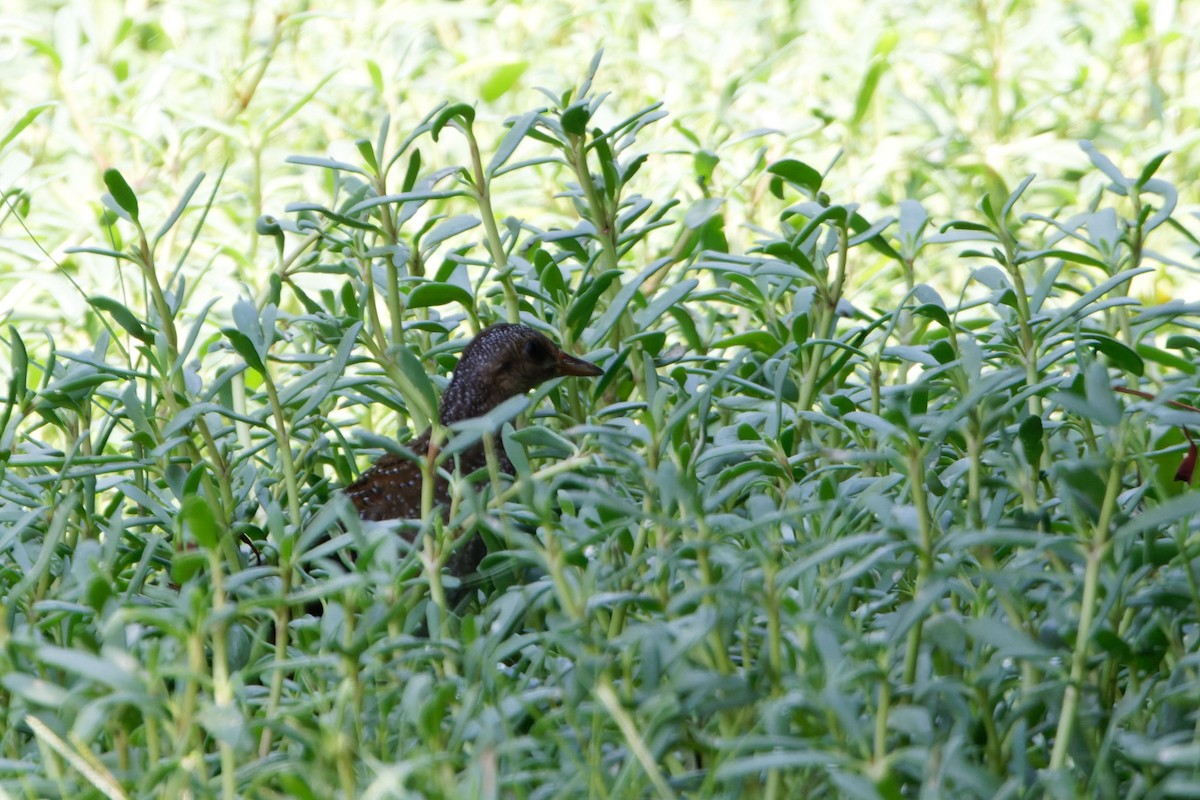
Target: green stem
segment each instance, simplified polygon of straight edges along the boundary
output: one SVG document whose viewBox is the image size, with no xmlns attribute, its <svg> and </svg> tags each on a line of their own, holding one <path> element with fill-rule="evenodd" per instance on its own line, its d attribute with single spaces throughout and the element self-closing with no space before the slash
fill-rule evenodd
<svg viewBox="0 0 1200 800">
<path fill-rule="evenodd" d="M 763 578 L 766 591 L 765 600 L 768 629 L 768 665 L 774 693 L 778 695 L 785 694 L 781 681 L 783 668 L 783 645 L 780 596 L 778 582 L 778 564 L 782 563 L 780 554 L 776 551 L 772 560 L 764 566 Z"/>
<path fill-rule="evenodd" d="M 139 239 L 138 262 L 142 269 L 166 342 L 166 352 L 159 352 L 159 368 L 164 384 L 161 396 L 171 417 L 181 414 L 180 398 L 187 398 L 188 394 L 183 380 L 182 363 L 178 349 L 178 337 L 173 316 L 158 277 L 153 250 L 140 223 L 134 220 Z M 231 569 L 240 567 L 240 555 L 233 540 L 228 515 L 235 504 L 228 474 L 228 466 L 203 416 L 196 416 L 194 425 L 204 442 L 220 494 L 220 503 L 212 495 L 210 486 L 205 488 L 210 503 L 221 511 L 216 517 L 222 529 L 222 546 Z M 190 441 L 186 446 L 192 453 L 196 462 L 202 460 L 200 450 Z"/>
<path fill-rule="evenodd" d="M 702 583 L 705 588 L 703 603 L 719 615 L 720 610 L 717 606 L 718 588 L 709 556 L 709 549 L 714 539 L 708 526 L 702 517 L 694 520 L 698 527 L 698 535 L 696 545 L 698 569 Z M 728 647 L 723 640 L 718 626 L 714 626 L 707 637 L 713 658 L 721 674 L 728 676 L 734 675 L 736 671 L 729 657 Z"/>
<path fill-rule="evenodd" d="M 227 646 L 227 625 L 225 612 L 227 601 L 224 590 L 224 570 L 218 550 L 209 550 L 209 565 L 213 590 L 212 609 L 212 667 L 214 702 L 217 709 L 224 715 L 233 704 L 233 694 L 230 679 Z M 236 782 L 236 759 L 232 744 L 220 739 L 218 747 L 221 765 L 222 794 L 228 800 L 234 800 L 238 797 Z"/>
<path fill-rule="evenodd" d="M 1066 762 L 1067 748 L 1072 735 L 1083 682 L 1094 619 L 1096 615 L 1101 562 L 1108 546 L 1108 535 L 1122 483 L 1123 458 L 1118 445 L 1108 477 L 1102 508 L 1086 553 L 1086 563 L 1079 623 L 1068 683 L 1064 691 L 1062 706 L 1049 767 L 1053 770 L 1062 769 Z"/>
<path fill-rule="evenodd" d="M 153 252 L 143 228 L 139 222 L 134 221 L 139 238 L 140 264 L 150 289 L 151 299 L 162 327 L 168 349 L 168 353 L 160 353 L 161 364 L 165 367 L 174 364 L 178 356 L 178 338 L 174 323 L 174 319 L 157 274 Z"/>
<path fill-rule="evenodd" d="M 917 513 L 919 538 L 919 555 L 918 570 L 912 593 L 914 599 L 918 598 L 933 569 L 934 564 L 933 549 L 933 529 L 924 480 L 924 461 L 921 446 L 914 436 L 909 448 L 908 465 L 910 490 Z M 915 683 L 918 657 L 922 634 L 923 620 L 918 619 L 913 625 L 907 637 L 903 678 L 904 684 L 910 687 Z"/>
<path fill-rule="evenodd" d="M 433 514 L 435 495 L 435 482 L 437 478 L 437 459 L 444 433 L 442 426 L 435 422 L 430 434 L 430 442 L 427 453 L 420 461 L 422 485 L 421 519 L 426 521 L 421 558 L 428 580 L 431 600 L 438 611 L 439 633 L 442 638 L 449 637 L 448 618 L 448 606 L 444 589 L 441 570 L 446 558 L 448 526 L 441 524 L 441 518 Z M 448 650 L 443 664 L 447 674 L 454 674 L 455 669 Z"/>
<path fill-rule="evenodd" d="M 615 226 L 606 205 L 596 190 L 587 162 L 587 152 L 585 136 L 569 136 L 571 162 L 577 179 L 584 193 L 591 217 L 592 224 L 596 227 L 597 233 L 605 259 L 607 269 L 617 269 L 619 262 Z"/>
<path fill-rule="evenodd" d="M 280 457 L 285 479 L 285 487 L 291 520 L 294 530 L 298 534 L 302 524 L 302 515 L 300 503 L 300 492 L 290 442 L 290 437 L 282 405 L 271 375 L 264 373 L 263 380 L 275 421 L 277 441 L 277 451 Z"/>
<path fill-rule="evenodd" d="M 275 607 L 274 634 L 274 668 L 272 672 L 268 701 L 263 718 L 264 724 L 260 739 L 259 756 L 264 759 L 270 754 L 273 732 L 270 723 L 278 709 L 281 698 L 285 672 L 283 664 L 287 657 L 290 611 L 286 601 L 291 591 L 292 565 L 289 558 L 287 563 L 280 563 L 280 574 L 281 582 L 279 596 L 284 600 Z"/>
<path fill-rule="evenodd" d="M 1036 385 L 1039 377 L 1038 366 L 1037 342 L 1030 322 L 1031 312 L 1028 293 L 1020 269 L 1016 263 L 1016 244 L 1001 220 L 997 231 L 1004 249 L 1005 262 L 1004 267 L 1013 281 L 1016 306 L 1018 334 L 1026 372 L 1026 385 L 1031 387 Z M 1032 415 L 1040 416 L 1042 411 L 1040 394 L 1030 394 L 1027 403 L 1027 412 Z"/>
<path fill-rule="evenodd" d="M 494 211 L 491 202 L 490 183 L 484 169 L 480 150 L 472 129 L 468 126 L 463 128 L 469 146 L 474 184 L 474 196 L 478 205 L 486 235 L 487 243 L 504 294 L 507 320 L 514 323 L 519 321 L 519 299 L 509 273 L 509 265 L 502 238 L 497 225 Z"/>
<path fill-rule="evenodd" d="M 837 323 L 837 306 L 842 294 L 848 267 L 848 215 L 838 229 L 839 239 L 838 260 L 833 281 L 826 286 L 824 302 L 814 305 L 814 321 L 813 332 L 817 340 L 809 350 L 809 360 L 799 390 L 798 411 L 810 411 L 816 390 L 816 384 L 819 373 L 824 361 L 824 340 L 833 338 Z"/>
<path fill-rule="evenodd" d="M 882 764 L 887 755 L 887 726 L 892 697 L 892 686 L 886 670 L 880 684 L 879 693 L 878 708 L 875 720 L 874 739 L 874 752 L 873 759 L 877 765 Z"/>
</svg>

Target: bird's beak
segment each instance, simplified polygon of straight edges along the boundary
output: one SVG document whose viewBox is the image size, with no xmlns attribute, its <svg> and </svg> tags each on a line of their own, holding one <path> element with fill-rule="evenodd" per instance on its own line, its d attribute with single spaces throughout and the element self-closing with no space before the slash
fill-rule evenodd
<svg viewBox="0 0 1200 800">
<path fill-rule="evenodd" d="M 557 373 L 562 376 L 587 377 L 595 377 L 603 374 L 603 369 L 585 360 L 577 358 L 560 351 L 557 360 Z"/>
</svg>

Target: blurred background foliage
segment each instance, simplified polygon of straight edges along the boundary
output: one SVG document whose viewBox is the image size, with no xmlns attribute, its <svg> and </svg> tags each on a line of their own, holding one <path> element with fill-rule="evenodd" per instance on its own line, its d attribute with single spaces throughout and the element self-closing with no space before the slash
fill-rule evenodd
<svg viewBox="0 0 1200 800">
<path fill-rule="evenodd" d="M 41 112 L 2 153 L 0 187 L 26 194 L 25 223 L 40 246 L 60 257 L 67 245 L 106 240 L 99 202 L 103 169 L 118 165 L 145 204 L 165 216 L 197 173 L 226 174 L 184 270 L 260 288 L 263 277 L 253 219 L 320 192 L 321 176 L 284 163 L 287 154 L 322 154 L 353 161 L 353 140 L 374 134 L 384 114 L 407 128 L 441 102 L 477 102 L 479 123 L 498 140 L 503 119 L 538 104 L 537 86 L 558 90 L 577 81 L 598 48 L 605 50 L 603 79 L 613 88 L 603 111 L 611 121 L 660 101 L 671 117 L 644 135 L 647 195 L 687 200 L 707 194 L 739 197 L 729 208 L 729 235 L 754 238 L 740 223 L 764 224 L 763 183 L 753 167 L 788 155 L 830 172 L 825 191 L 868 209 L 892 209 L 901 198 L 922 199 L 936 223 L 959 211 L 952 198 L 981 196 L 1036 173 L 1029 212 L 1087 203 L 1100 186 L 1075 141 L 1092 140 L 1129 172 L 1162 150 L 1173 152 L 1159 174 L 1181 188 L 1183 204 L 1195 205 L 1197 161 L 1196 8 L 1187 2 L 955 2 L 839 3 L 624 0 L 596 6 L 551 1 L 532 3 L 347 3 L 330 5 L 97 2 L 6 4 L 0 34 L 0 124 L 5 129 L 40 108 Z M 10 263 L 4 271 L 0 315 L 12 320 L 79 319 L 85 303 L 9 216 L 0 232 Z M 564 206 L 530 174 L 499 185 L 505 213 L 545 224 Z M 81 277 L 85 291 L 112 286 L 114 275 L 101 264 L 88 264 Z M 1144 291 L 1171 294 L 1176 277 L 1163 274 Z M 461 140 L 441 144 L 446 162 L 461 163 Z"/>
</svg>

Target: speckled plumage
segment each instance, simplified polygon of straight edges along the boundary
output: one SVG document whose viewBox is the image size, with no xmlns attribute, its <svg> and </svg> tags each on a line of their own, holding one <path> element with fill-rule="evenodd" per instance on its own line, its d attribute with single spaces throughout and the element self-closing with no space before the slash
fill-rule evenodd
<svg viewBox="0 0 1200 800">
<path fill-rule="evenodd" d="M 439 411 L 440 422 L 444 425 L 486 414 L 507 399 L 527 392 L 547 380 L 562 376 L 596 376 L 603 372 L 595 365 L 565 354 L 548 338 L 527 326 L 504 323 L 486 328 L 465 348 L 450 384 L 443 395 Z M 389 453 L 344 490 L 364 520 L 380 520 L 419 517 L 421 512 L 421 470 L 416 462 Z M 457 551 L 448 566 L 450 573 L 461 577 L 475 571 L 486 552 L 484 542 L 476 536 Z M 469 474 L 487 464 L 483 443 L 479 443 L 458 455 L 460 474 Z M 444 508 L 449 502 L 449 484 L 439 476 L 434 487 L 434 503 Z M 430 432 L 426 431 L 408 446 L 419 457 L 428 457 Z M 511 473 L 511 466 L 502 448 L 498 448 L 500 468 Z"/>
</svg>

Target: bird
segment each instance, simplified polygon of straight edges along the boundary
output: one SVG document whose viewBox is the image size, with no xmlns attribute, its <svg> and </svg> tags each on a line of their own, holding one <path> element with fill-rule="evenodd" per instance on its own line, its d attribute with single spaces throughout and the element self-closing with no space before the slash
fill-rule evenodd
<svg viewBox="0 0 1200 800">
<path fill-rule="evenodd" d="M 439 421 L 443 426 L 484 415 L 508 399 L 524 394 L 548 380 L 560 377 L 597 377 L 604 371 L 591 362 L 569 355 L 543 334 L 523 324 L 501 323 L 484 328 L 465 348 L 439 406 Z M 422 508 L 422 472 L 418 461 L 387 453 L 343 491 L 364 520 L 420 519 Z M 446 571 L 458 579 L 474 574 L 486 553 L 486 544 L 477 534 L 459 548 L 446 565 Z M 457 455 L 461 474 L 470 474 L 488 463 L 483 442 L 478 442 Z M 449 504 L 449 483 L 435 472 L 434 503 L 444 515 Z M 430 458 L 430 428 L 408 446 L 418 458 Z M 501 447 L 497 458 L 501 471 L 512 474 L 511 463 Z M 416 531 L 405 534 L 411 541 Z"/>
</svg>

